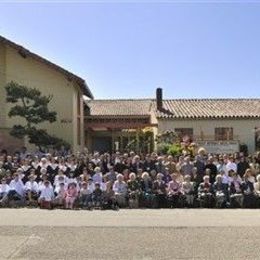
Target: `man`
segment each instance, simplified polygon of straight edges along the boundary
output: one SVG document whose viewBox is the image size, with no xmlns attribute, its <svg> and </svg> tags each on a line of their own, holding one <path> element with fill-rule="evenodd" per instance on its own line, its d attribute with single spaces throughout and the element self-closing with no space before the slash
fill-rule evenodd
<svg viewBox="0 0 260 260">
<path fill-rule="evenodd" d="M 205 172 L 208 168 L 210 171 L 210 182 L 212 185 L 215 181 L 215 177 L 216 178 L 218 172 L 217 169 L 216 165 L 214 163 L 214 159 L 211 155 L 208 160 L 208 162 L 205 167 Z"/>
<path fill-rule="evenodd" d="M 239 163 L 237 165 L 237 171 L 238 175 L 242 178 L 245 173 L 245 172 L 249 167 L 250 169 L 250 166 L 248 162 L 246 160 L 244 156 L 241 156 L 240 159 Z"/>
<path fill-rule="evenodd" d="M 184 162 L 182 166 L 181 167 L 181 171 L 182 175 L 190 175 L 191 177 L 192 173 L 192 170 L 194 166 L 193 163 L 190 162 L 190 158 L 191 157 L 187 156 L 184 158 Z"/>
</svg>

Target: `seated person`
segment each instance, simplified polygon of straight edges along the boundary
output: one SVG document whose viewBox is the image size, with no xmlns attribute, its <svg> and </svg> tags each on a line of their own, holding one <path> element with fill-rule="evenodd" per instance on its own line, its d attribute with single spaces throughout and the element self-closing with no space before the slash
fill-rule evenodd
<svg viewBox="0 0 260 260">
<path fill-rule="evenodd" d="M 5 198 L 10 190 L 10 188 L 6 181 L 7 180 L 3 177 L 1 181 L 0 188 L 0 203 L 1 205 L 4 199 L 5 201 Z"/>
<path fill-rule="evenodd" d="M 182 185 L 182 183 L 177 180 L 179 176 L 175 173 L 174 173 L 171 175 L 172 179 L 173 180 L 168 183 L 167 196 L 167 197 L 169 204 L 170 207 L 176 207 L 181 206 L 181 198 L 183 194 Z"/>
<path fill-rule="evenodd" d="M 210 177 L 209 175 L 205 175 L 203 178 L 203 182 L 199 185 L 198 192 L 198 198 L 200 202 L 200 206 L 208 208 L 209 207 L 213 207 L 213 195 L 212 186 L 210 182 Z"/>
<path fill-rule="evenodd" d="M 113 190 L 113 182 L 111 181 L 107 181 L 106 184 L 106 189 L 103 193 L 103 209 L 110 209 L 117 210 L 119 207 L 116 200 L 114 191 Z"/>
<path fill-rule="evenodd" d="M 185 175 L 184 177 L 184 181 L 182 185 L 183 194 L 184 194 L 186 200 L 186 204 L 188 207 L 192 207 L 194 202 L 194 200 L 195 190 L 194 192 L 195 187 L 193 182 L 191 182 L 191 176 L 189 175 Z"/>
<path fill-rule="evenodd" d="M 66 187 L 65 183 L 59 183 L 59 186 L 56 186 L 55 189 L 55 195 L 56 195 L 54 199 L 53 204 L 56 206 L 63 207 L 65 204 L 66 191 Z"/>
<path fill-rule="evenodd" d="M 252 177 L 252 173 L 251 169 L 247 169 L 244 175 L 244 180 L 242 183 L 242 192 L 244 197 L 243 202 L 243 207 L 248 208 L 253 208 L 255 205 L 254 187 L 254 181 Z"/>
<path fill-rule="evenodd" d="M 11 201 L 24 201 L 24 185 L 21 179 L 19 173 L 15 172 L 13 176 L 13 180 L 11 181 L 9 185 L 10 189 L 7 195 L 2 200 L 3 203 L 7 203 Z"/>
<path fill-rule="evenodd" d="M 218 208 L 225 207 L 226 205 L 227 198 L 226 197 L 226 187 L 224 183 L 222 181 L 222 176 L 219 174 L 218 174 L 215 179 L 216 180 L 213 185 L 213 192 L 215 196 L 216 202 L 216 207 Z"/>
<path fill-rule="evenodd" d="M 153 193 L 153 183 L 148 173 L 143 171 L 140 182 L 141 191 L 141 195 L 140 199 L 141 205 L 142 206 L 150 208 L 154 208 L 156 206 L 155 203 L 156 196 Z"/>
<path fill-rule="evenodd" d="M 126 206 L 127 189 L 127 185 L 124 180 L 124 176 L 122 174 L 118 174 L 117 176 L 117 180 L 114 183 L 113 188 L 113 192 L 114 190 L 116 200 L 119 206 L 122 207 Z"/>
<path fill-rule="evenodd" d="M 41 191 L 40 196 L 38 200 L 39 204 L 40 204 L 40 208 L 47 209 L 51 209 L 53 205 L 54 195 L 54 193 L 53 188 L 48 180 L 45 180 L 44 182 L 44 186 L 42 190 Z"/>
<path fill-rule="evenodd" d="M 93 206 L 96 207 L 102 207 L 103 203 L 103 192 L 102 190 L 99 182 L 96 182 L 95 184 L 95 188 L 92 194 L 92 198 Z"/>
<path fill-rule="evenodd" d="M 39 196 L 39 187 L 37 182 L 35 181 L 36 177 L 35 175 L 29 175 L 28 180 L 25 184 L 25 189 L 26 199 L 28 199 L 29 204 L 30 204 L 37 201 Z"/>
<path fill-rule="evenodd" d="M 140 185 L 138 181 L 136 179 L 136 175 L 133 171 L 132 173 L 130 173 L 128 182 L 127 183 L 128 194 L 129 202 L 129 207 L 132 208 L 138 208 L 139 206 L 140 187 Z"/>
<path fill-rule="evenodd" d="M 167 206 L 166 195 L 167 192 L 166 191 L 167 185 L 165 181 L 163 180 L 164 176 L 162 173 L 158 173 L 157 175 L 157 179 L 153 182 L 153 193 L 155 194 L 157 201 L 157 207 L 160 208 L 165 208 Z"/>
<path fill-rule="evenodd" d="M 233 171 L 233 172 L 230 173 L 230 182 L 229 189 L 230 205 L 232 208 L 241 207 L 242 207 L 243 203 L 243 198 L 242 189 L 242 181 L 239 175 Z"/>
<path fill-rule="evenodd" d="M 68 184 L 68 187 L 66 191 L 65 200 L 65 208 L 68 209 L 73 209 L 74 207 L 75 200 L 76 200 L 78 196 L 78 192 L 77 185 L 75 182 L 71 182 L 73 183 Z"/>
<path fill-rule="evenodd" d="M 92 194 L 95 188 L 95 186 L 91 177 L 90 179 L 89 177 L 88 182 L 83 182 L 80 191 L 80 203 L 82 207 L 86 207 L 90 208 L 92 205 Z"/>
</svg>

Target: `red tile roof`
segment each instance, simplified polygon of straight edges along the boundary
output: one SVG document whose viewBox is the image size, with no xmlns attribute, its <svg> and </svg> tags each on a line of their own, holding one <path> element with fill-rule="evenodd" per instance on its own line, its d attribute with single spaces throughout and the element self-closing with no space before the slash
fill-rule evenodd
<svg viewBox="0 0 260 260">
<path fill-rule="evenodd" d="M 163 109 L 159 112 L 156 107 L 156 101 L 153 99 L 112 99 L 110 100 L 91 100 L 86 102 L 90 109 L 90 116 L 139 116 L 150 115 L 154 112 L 157 118 L 190 119 L 195 119 L 242 118 L 260 118 L 260 99 L 179 99 L 163 100 Z"/>
<path fill-rule="evenodd" d="M 156 102 L 153 103 L 153 107 L 156 112 L 156 116 L 159 118 L 172 118 L 181 119 L 192 118 L 196 119 L 211 118 L 260 118 L 260 99 L 174 99 L 170 100 L 163 100 L 163 108 L 161 112 L 156 109 Z"/>
<path fill-rule="evenodd" d="M 85 101 L 90 110 L 90 115 L 93 116 L 150 116 L 151 112 L 151 106 L 152 104 L 151 99 L 117 99 L 105 100 L 100 99 L 102 100 L 91 100 Z"/>
</svg>

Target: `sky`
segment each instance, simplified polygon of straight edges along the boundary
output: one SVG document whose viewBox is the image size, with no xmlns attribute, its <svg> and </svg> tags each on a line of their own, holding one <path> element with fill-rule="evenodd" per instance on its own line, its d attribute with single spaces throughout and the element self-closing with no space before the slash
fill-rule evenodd
<svg viewBox="0 0 260 260">
<path fill-rule="evenodd" d="M 163 88 L 163 98 L 260 98 L 260 1 L 126 1 L 105 1 L 93 2 L 81 1 L 75 2 L 55 1 L 24 1 L 20 3 L 13 1 L 0 1 L 0 34 L 80 76 L 85 79 L 96 99 L 111 98 L 153 98 L 157 87 Z"/>
</svg>

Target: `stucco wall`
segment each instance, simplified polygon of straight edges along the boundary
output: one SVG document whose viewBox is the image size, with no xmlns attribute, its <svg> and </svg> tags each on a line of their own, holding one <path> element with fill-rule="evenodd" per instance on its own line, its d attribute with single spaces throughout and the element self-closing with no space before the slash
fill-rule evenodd
<svg viewBox="0 0 260 260">
<path fill-rule="evenodd" d="M 10 47 L 6 46 L 5 60 L 6 68 L 6 83 L 12 81 L 12 80 L 30 87 L 34 87 L 40 90 L 43 95 L 52 95 L 53 97 L 49 105 L 50 110 L 53 110 L 57 112 L 57 121 L 54 123 L 44 123 L 38 126 L 45 129 L 50 133 L 67 141 L 72 145 L 74 149 L 77 149 L 76 134 L 77 134 L 75 122 L 77 107 L 77 91 L 81 91 L 74 83 L 70 81 L 60 72 L 30 57 L 23 58 L 17 51 Z M 7 128 L 11 128 L 15 123 L 19 123 L 18 120 L 22 123 L 20 119 L 16 118 L 9 118 L 7 115 L 11 105 L 7 105 L 5 113 L 5 122 L 4 126 Z M 1 84 L 1 92 L 3 88 Z M 83 119 L 83 113 L 82 115 L 82 121 Z M 83 133 L 83 126 L 82 131 Z"/>
<path fill-rule="evenodd" d="M 233 127 L 233 135 L 238 137 L 239 141 L 247 144 L 250 152 L 255 152 L 255 138 L 254 127 L 260 127 L 260 120 L 212 120 L 177 120 L 159 119 L 158 126 L 158 132 L 161 133 L 167 130 L 173 130 L 176 128 L 193 128 L 193 134 L 199 136 L 202 130 L 205 135 L 214 136 L 216 127 Z"/>
<path fill-rule="evenodd" d="M 5 85 L 5 47 L 4 45 L 0 43 L 0 127 L 5 125 L 5 113 L 6 115 L 5 109 L 4 94 L 4 90 L 3 86 Z"/>
</svg>

